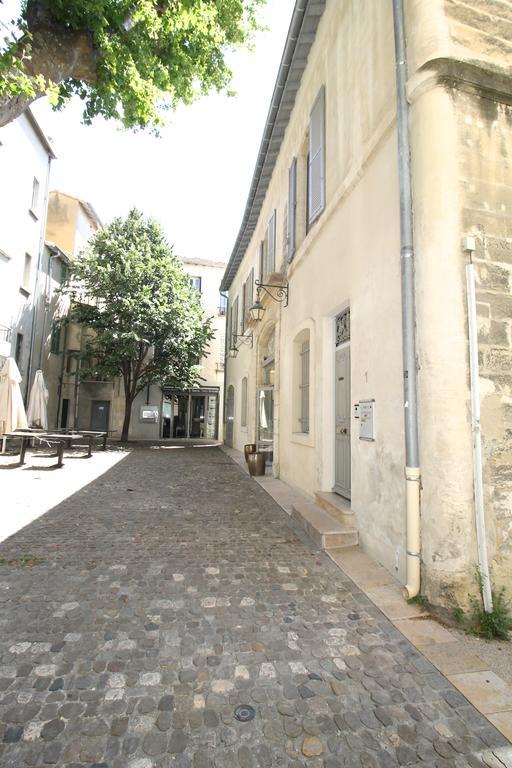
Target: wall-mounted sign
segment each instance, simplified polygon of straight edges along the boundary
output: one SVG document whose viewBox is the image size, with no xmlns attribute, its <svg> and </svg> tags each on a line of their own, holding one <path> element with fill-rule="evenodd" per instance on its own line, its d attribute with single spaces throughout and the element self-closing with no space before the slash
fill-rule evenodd
<svg viewBox="0 0 512 768">
<path fill-rule="evenodd" d="M 359 402 L 359 425 L 360 429 L 359 434 L 359 439 L 369 441 L 375 441 L 375 401 L 373 400 L 363 400 Z"/>
<path fill-rule="evenodd" d="M 144 405 L 140 406 L 139 417 L 139 423 L 157 423 L 159 418 L 159 407 L 151 405 Z"/>
</svg>

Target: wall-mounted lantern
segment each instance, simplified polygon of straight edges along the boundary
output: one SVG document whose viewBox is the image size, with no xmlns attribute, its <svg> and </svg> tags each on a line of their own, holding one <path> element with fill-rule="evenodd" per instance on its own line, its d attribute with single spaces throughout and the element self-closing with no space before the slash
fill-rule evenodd
<svg viewBox="0 0 512 768">
<path fill-rule="evenodd" d="M 249 310 L 252 319 L 256 321 L 262 320 L 265 312 L 265 308 L 261 302 L 260 297 L 260 291 L 264 291 L 268 295 L 275 301 L 283 304 L 284 307 L 288 306 L 289 294 L 289 284 L 281 285 L 265 284 L 260 281 L 256 280 L 255 285 L 257 286 L 256 297 L 255 301 Z"/>
</svg>

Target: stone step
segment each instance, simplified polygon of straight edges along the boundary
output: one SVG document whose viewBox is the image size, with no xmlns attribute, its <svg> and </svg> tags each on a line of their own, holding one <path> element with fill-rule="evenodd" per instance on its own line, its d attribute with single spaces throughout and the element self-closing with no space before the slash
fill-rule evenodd
<svg viewBox="0 0 512 768">
<path fill-rule="evenodd" d="M 331 517 L 346 525 L 350 526 L 354 526 L 354 516 L 351 508 L 350 501 L 335 493 L 317 491 L 315 494 L 315 500 L 316 504 L 326 511 Z"/>
<path fill-rule="evenodd" d="M 348 526 L 333 518 L 323 509 L 313 503 L 303 500 L 292 503 L 292 515 L 303 527 L 314 542 L 323 550 L 353 546 L 358 544 L 358 531 L 352 526 Z"/>
</svg>

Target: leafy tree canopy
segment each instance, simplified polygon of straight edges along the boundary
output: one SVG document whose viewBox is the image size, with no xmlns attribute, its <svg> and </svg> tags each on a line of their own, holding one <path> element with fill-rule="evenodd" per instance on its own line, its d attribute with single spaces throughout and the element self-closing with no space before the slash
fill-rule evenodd
<svg viewBox="0 0 512 768">
<path fill-rule="evenodd" d="M 24 0 L 19 18 L 12 22 L 12 33 L 0 40 L 0 126 L 17 117 L 35 98 L 49 93 L 58 108 L 72 95 L 78 95 L 84 102 L 84 120 L 87 124 L 96 115 L 119 119 L 128 128 L 159 127 L 163 108 L 175 108 L 179 102 L 189 103 L 197 96 L 212 90 L 223 90 L 229 85 L 231 73 L 225 59 L 226 50 L 249 43 L 253 31 L 257 28 L 256 13 L 263 0 Z"/>
<path fill-rule="evenodd" d="M 162 384 L 182 388 L 191 387 L 196 383 L 200 369 L 197 365 L 213 335 L 210 319 L 204 319 L 197 290 L 191 286 L 189 277 L 167 243 L 159 224 L 153 220 L 147 220 L 134 208 L 125 220 L 118 218 L 93 236 L 80 256 L 74 261 L 69 280 L 64 289 L 72 298 L 71 320 L 90 328 L 90 337 L 82 364 L 82 375 L 86 378 L 97 376 L 105 380 L 121 375 L 124 385 L 126 407 L 122 439 L 127 439 L 132 403 L 137 394 L 149 384 Z"/>
</svg>

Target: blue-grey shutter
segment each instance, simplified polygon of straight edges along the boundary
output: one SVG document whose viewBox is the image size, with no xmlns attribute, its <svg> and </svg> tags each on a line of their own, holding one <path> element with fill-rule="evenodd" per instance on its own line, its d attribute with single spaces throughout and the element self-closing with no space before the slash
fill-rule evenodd
<svg viewBox="0 0 512 768">
<path fill-rule="evenodd" d="M 235 336 L 239 334 L 238 327 L 238 297 L 236 297 L 233 302 L 232 310 L 231 341 L 231 347 L 235 346 L 236 339 Z"/>
<path fill-rule="evenodd" d="M 325 207 L 325 89 L 322 87 L 313 106 L 310 117 L 309 136 L 308 187 L 308 222 L 311 223 Z"/>
<path fill-rule="evenodd" d="M 267 268 L 266 270 L 267 274 L 275 272 L 275 261 L 276 239 L 276 210 L 274 210 L 268 223 L 267 234 Z"/>
<path fill-rule="evenodd" d="M 264 277 L 264 267 L 265 269 L 264 262 L 264 241 L 260 241 L 259 252 L 259 281 L 262 282 Z"/>
<path fill-rule="evenodd" d="M 297 198 L 296 194 L 297 190 L 297 160 L 295 157 L 289 169 L 289 187 L 288 210 L 288 261 L 291 261 L 294 257 L 296 245 L 296 210 Z"/>
</svg>

